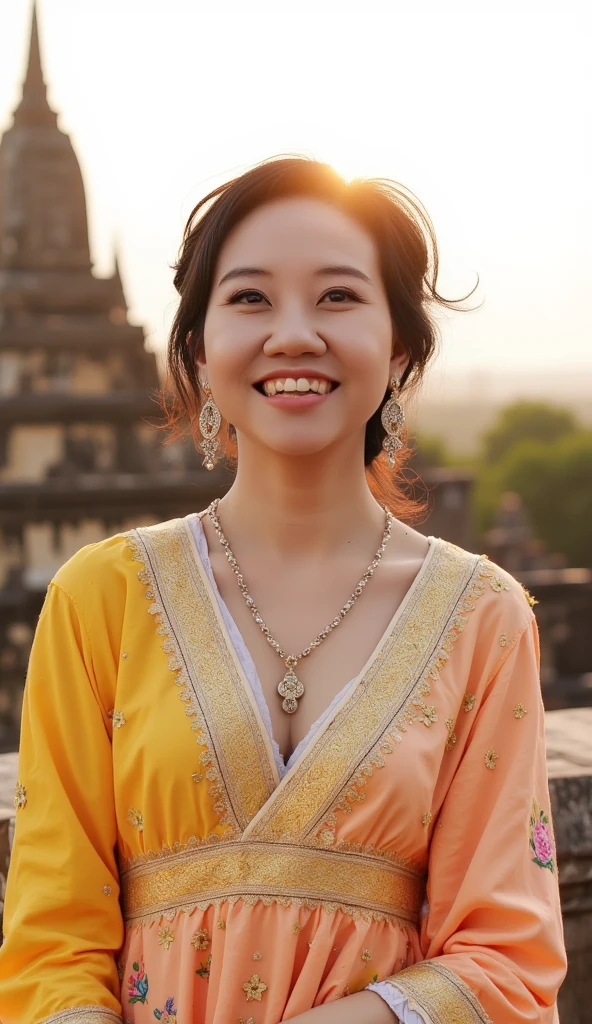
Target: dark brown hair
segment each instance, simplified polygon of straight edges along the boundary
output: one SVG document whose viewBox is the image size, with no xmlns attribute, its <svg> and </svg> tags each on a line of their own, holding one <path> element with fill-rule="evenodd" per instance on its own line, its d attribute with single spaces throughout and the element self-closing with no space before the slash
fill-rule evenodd
<svg viewBox="0 0 592 1024">
<path fill-rule="evenodd" d="M 409 365 L 402 380 L 402 391 L 415 391 L 436 348 L 439 333 L 431 311 L 436 305 L 458 310 L 475 289 L 459 301 L 446 299 L 437 292 L 438 252 L 435 232 L 429 216 L 417 198 L 401 184 L 387 179 L 356 179 L 346 183 L 331 166 L 302 156 L 269 159 L 212 191 L 197 204 L 187 222 L 173 281 L 181 299 L 170 333 L 167 362 L 169 377 L 168 394 L 163 396 L 168 426 L 174 438 L 188 433 L 198 440 L 198 422 L 203 393 L 199 385 L 197 356 L 203 344 L 204 325 L 215 270 L 222 247 L 231 232 L 249 213 L 273 200 L 297 196 L 321 199 L 339 208 L 366 229 L 374 239 L 395 332 L 409 355 Z M 408 445 L 398 454 L 396 473 L 378 464 L 384 435 L 380 412 L 389 395 L 388 389 L 380 406 L 367 423 L 364 458 L 373 490 L 400 517 L 410 519 L 424 508 L 410 497 L 403 469 L 412 452 Z M 226 453 L 232 446 L 232 436 L 227 436 Z"/>
</svg>

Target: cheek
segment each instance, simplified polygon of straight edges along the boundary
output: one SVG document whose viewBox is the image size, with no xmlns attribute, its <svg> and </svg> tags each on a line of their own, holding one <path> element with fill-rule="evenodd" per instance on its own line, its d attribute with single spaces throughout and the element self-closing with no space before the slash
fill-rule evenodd
<svg viewBox="0 0 592 1024">
<path fill-rule="evenodd" d="M 204 349 L 209 371 L 214 375 L 219 367 L 222 371 L 249 361 L 253 356 L 252 348 L 256 341 L 256 336 L 253 324 L 249 323 L 250 317 L 229 317 L 224 310 L 215 309 L 207 314 L 204 326 Z"/>
<path fill-rule="evenodd" d="M 352 319 L 342 337 L 342 357 L 350 373 L 365 380 L 372 379 L 380 383 L 389 371 L 389 365 L 392 354 L 392 345 L 393 331 L 391 321 L 378 310 L 366 311 L 360 316 Z"/>
</svg>

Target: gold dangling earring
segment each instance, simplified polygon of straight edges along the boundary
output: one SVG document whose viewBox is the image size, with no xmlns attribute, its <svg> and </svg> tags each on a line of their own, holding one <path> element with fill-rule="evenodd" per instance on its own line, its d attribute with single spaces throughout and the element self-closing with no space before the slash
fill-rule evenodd
<svg viewBox="0 0 592 1024">
<path fill-rule="evenodd" d="M 209 384 L 204 381 L 203 387 L 207 400 L 200 413 L 199 420 L 199 425 L 203 440 L 199 443 L 199 447 L 204 455 L 203 466 L 209 471 L 213 470 L 216 462 L 219 443 L 216 437 L 221 425 L 221 413 L 212 398 Z"/>
<path fill-rule="evenodd" d="M 381 421 L 386 434 L 381 445 L 387 455 L 391 467 L 395 467 L 396 454 L 403 446 L 403 442 L 400 437 L 405 421 L 405 415 L 399 401 L 400 383 L 398 378 L 393 377 L 390 383 L 391 391 L 391 396 L 382 409 Z"/>
</svg>

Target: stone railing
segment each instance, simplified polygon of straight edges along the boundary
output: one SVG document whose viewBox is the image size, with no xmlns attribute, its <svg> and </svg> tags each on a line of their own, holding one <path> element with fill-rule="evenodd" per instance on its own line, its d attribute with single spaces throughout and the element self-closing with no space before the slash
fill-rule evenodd
<svg viewBox="0 0 592 1024">
<path fill-rule="evenodd" d="M 560 993 L 559 1002 L 561 1024 L 591 1024 L 590 995 L 590 980 L 592 961 L 592 707 L 546 712 L 547 748 L 551 796 L 553 811 L 565 936 L 569 962 L 568 975 Z M 0 901 L 4 898 L 5 878 L 9 860 L 13 823 L 12 801 L 17 774 L 17 754 L 0 754 Z"/>
</svg>

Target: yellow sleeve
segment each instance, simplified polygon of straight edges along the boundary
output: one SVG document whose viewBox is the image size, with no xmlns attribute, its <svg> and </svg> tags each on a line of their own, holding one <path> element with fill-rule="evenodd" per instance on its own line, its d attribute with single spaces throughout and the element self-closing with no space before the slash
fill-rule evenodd
<svg viewBox="0 0 592 1024">
<path fill-rule="evenodd" d="M 35 635 L 25 689 L 19 759 L 19 778 L 15 797 L 16 821 L 14 844 L 7 884 L 4 917 L 5 940 L 0 950 L 0 1020 L 5 1024 L 38 1024 L 66 1020 L 71 1024 L 116 1024 L 121 1022 L 120 986 L 115 959 L 124 937 L 115 849 L 116 831 L 109 717 L 101 699 L 95 664 L 104 659 L 104 651 L 94 660 L 86 624 L 69 595 L 56 583 L 51 583 Z"/>
<path fill-rule="evenodd" d="M 427 886 L 428 910 L 422 925 L 423 961 L 388 979 L 428 1024 L 551 1024 L 557 1020 L 556 999 L 566 966 L 547 777 L 543 709 L 539 679 L 539 649 L 536 622 L 532 617 L 475 705 L 472 728 L 458 768 L 442 804 L 431 844 Z"/>
</svg>

